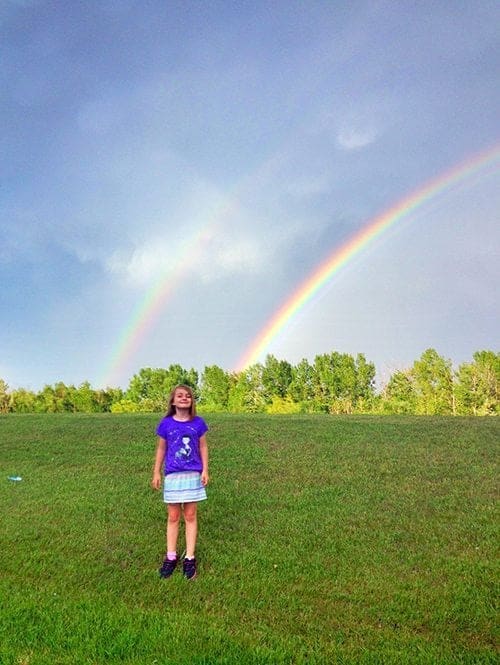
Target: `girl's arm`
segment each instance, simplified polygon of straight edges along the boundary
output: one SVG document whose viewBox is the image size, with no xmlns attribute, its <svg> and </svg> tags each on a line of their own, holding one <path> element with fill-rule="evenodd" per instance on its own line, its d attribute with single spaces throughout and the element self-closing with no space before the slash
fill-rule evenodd
<svg viewBox="0 0 500 665">
<path fill-rule="evenodd" d="M 161 487 L 161 482 L 162 476 L 161 471 L 165 456 L 166 448 L 166 441 L 163 437 L 158 437 L 158 441 L 157 446 L 153 471 L 153 475 L 151 483 L 153 489 L 159 490 Z"/>
<path fill-rule="evenodd" d="M 206 436 L 205 434 L 200 437 L 199 442 L 200 457 L 201 457 L 203 467 L 201 475 L 201 480 L 203 485 L 206 486 L 209 480 L 208 467 L 208 448 Z"/>
</svg>

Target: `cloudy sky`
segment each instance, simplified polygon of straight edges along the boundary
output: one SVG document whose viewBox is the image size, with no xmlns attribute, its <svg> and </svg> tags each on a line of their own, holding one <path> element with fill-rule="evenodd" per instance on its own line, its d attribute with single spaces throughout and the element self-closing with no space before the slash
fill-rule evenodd
<svg viewBox="0 0 500 665">
<path fill-rule="evenodd" d="M 500 5 L 497 0 L 367 0 L 181 1 L 159 0 L 2 0 L 0 7 L 0 376 L 12 387 L 38 388 L 56 382 L 125 386 L 140 367 L 167 367 L 174 362 L 201 370 L 208 364 L 233 370 L 271 317 L 322 261 L 378 215 L 450 169 L 500 145 L 499 31 Z M 364 353 L 382 376 L 410 365 L 430 346 L 455 364 L 471 360 L 474 350 L 499 348 L 499 242 L 500 178 L 498 157 L 421 205 L 357 255 L 273 338 L 266 351 L 294 363 L 327 352 Z"/>
</svg>

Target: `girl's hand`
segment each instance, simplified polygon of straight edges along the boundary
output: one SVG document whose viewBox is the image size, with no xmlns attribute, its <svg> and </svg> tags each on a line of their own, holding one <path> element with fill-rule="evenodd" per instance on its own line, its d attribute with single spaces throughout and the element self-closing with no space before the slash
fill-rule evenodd
<svg viewBox="0 0 500 665">
<path fill-rule="evenodd" d="M 153 489 L 158 490 L 161 488 L 161 474 L 154 471 L 152 480 L 151 485 Z"/>
<path fill-rule="evenodd" d="M 201 476 L 201 481 L 203 486 L 207 486 L 207 485 L 209 481 L 209 477 L 208 472 L 204 471 L 202 471 Z"/>
</svg>

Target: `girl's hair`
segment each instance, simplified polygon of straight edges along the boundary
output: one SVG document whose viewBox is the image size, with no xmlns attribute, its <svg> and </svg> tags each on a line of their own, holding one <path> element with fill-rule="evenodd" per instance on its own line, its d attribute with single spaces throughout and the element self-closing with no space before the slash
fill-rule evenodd
<svg viewBox="0 0 500 665">
<path fill-rule="evenodd" d="M 176 412 L 176 408 L 173 403 L 175 396 L 176 391 L 179 389 L 185 390 L 191 397 L 190 415 L 192 420 L 196 415 L 196 405 L 193 390 L 190 386 L 183 384 L 179 384 L 171 391 L 170 396 L 168 402 L 168 406 L 166 416 L 173 416 Z"/>
</svg>

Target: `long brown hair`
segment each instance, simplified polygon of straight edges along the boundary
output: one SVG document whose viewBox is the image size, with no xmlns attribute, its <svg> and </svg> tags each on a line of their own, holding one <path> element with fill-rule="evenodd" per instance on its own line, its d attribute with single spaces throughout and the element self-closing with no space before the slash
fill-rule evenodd
<svg viewBox="0 0 500 665">
<path fill-rule="evenodd" d="M 179 384 L 173 388 L 170 394 L 166 416 L 173 416 L 176 412 L 176 408 L 173 403 L 175 396 L 176 391 L 179 389 L 185 390 L 191 397 L 190 415 L 192 420 L 196 415 L 196 407 L 195 398 L 193 393 L 193 389 L 189 386 L 184 384 Z"/>
</svg>

